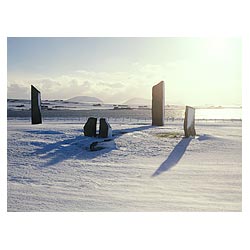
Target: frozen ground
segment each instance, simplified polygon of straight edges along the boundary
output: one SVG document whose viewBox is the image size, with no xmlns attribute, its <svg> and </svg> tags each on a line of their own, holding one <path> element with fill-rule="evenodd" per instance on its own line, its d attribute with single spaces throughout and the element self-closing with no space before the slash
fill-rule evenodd
<svg viewBox="0 0 250 250">
<path fill-rule="evenodd" d="M 148 124 L 125 124 L 119 123 L 111 124 L 114 131 L 114 140 L 102 144 L 104 149 L 97 151 L 89 151 L 89 145 L 98 139 L 84 137 L 82 131 L 83 124 L 72 121 L 48 121 L 40 125 L 31 125 L 29 121 L 8 120 L 8 211 L 241 211 L 242 206 L 241 145 L 241 122 L 205 122 L 196 124 L 197 137 L 192 139 L 182 138 L 183 128 L 182 124 L 172 122 L 163 127 L 152 127 Z"/>
</svg>

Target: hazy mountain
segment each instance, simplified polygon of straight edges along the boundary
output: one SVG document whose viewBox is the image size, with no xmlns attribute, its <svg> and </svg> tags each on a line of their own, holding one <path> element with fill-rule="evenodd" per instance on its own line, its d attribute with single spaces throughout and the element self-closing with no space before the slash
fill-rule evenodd
<svg viewBox="0 0 250 250">
<path fill-rule="evenodd" d="M 86 96 L 77 96 L 72 98 L 71 98 L 65 101 L 72 102 L 88 103 L 103 103 L 103 101 L 98 98 L 94 97 Z"/>
<path fill-rule="evenodd" d="M 152 105 L 152 101 L 150 99 L 138 98 L 134 98 L 130 99 L 123 103 L 123 104 L 128 105 L 149 105 L 147 106 Z"/>
</svg>

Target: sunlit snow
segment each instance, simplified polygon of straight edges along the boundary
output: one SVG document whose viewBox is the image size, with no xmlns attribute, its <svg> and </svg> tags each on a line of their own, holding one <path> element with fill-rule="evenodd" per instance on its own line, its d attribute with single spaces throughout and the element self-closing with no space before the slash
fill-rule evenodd
<svg viewBox="0 0 250 250">
<path fill-rule="evenodd" d="M 111 123 L 113 131 L 113 140 L 105 142 L 101 139 L 85 137 L 82 130 L 83 123 L 71 120 L 59 121 L 51 119 L 40 125 L 31 125 L 29 120 L 8 120 L 8 211 L 241 211 L 242 203 L 241 176 L 241 121 L 207 122 L 196 122 L 196 131 L 198 136 L 194 138 L 183 138 L 183 122 L 168 122 L 164 127 L 153 127 L 148 123 L 123 123 L 122 120 Z M 89 151 L 89 145 L 96 141 L 101 142 L 101 150 L 95 151 Z"/>
</svg>

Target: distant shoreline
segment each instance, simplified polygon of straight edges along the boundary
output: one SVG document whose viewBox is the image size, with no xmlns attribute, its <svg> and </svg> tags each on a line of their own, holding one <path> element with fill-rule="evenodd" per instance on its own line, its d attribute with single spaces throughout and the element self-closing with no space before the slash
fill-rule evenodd
<svg viewBox="0 0 250 250">
<path fill-rule="evenodd" d="M 119 119 L 127 119 L 150 120 L 152 116 L 151 106 L 145 105 L 123 105 L 105 104 L 95 105 L 91 103 L 71 103 L 60 100 L 46 101 L 48 100 L 42 102 L 42 114 L 43 118 L 71 118 L 71 117 L 80 119 L 93 116 L 96 117 L 101 117 Z M 208 120 L 213 119 L 219 120 L 220 119 L 236 119 L 241 120 L 242 116 L 242 108 L 238 106 L 231 107 L 227 106 L 224 107 L 220 106 L 210 106 L 208 107 L 194 106 L 196 110 L 196 119 L 204 119 Z M 8 99 L 7 112 L 7 117 L 10 118 L 31 118 L 30 100 Z M 167 104 L 165 107 L 165 119 L 184 119 L 185 106 L 171 105 Z"/>
<path fill-rule="evenodd" d="M 122 109 L 118 110 L 112 109 L 103 109 L 81 110 L 54 109 L 56 110 L 42 110 L 42 116 L 44 119 L 49 118 L 47 119 L 55 118 L 55 119 L 59 118 L 68 119 L 72 118 L 77 119 L 84 119 L 90 117 L 98 117 L 98 118 L 102 117 L 114 119 L 122 119 L 151 120 L 151 109 Z M 214 109 L 198 109 L 197 112 L 196 120 L 242 120 L 241 115 L 237 114 L 241 112 L 242 111 L 238 109 L 234 109 L 234 111 L 240 111 L 235 113 L 237 115 L 232 115 L 231 117 L 220 115 L 215 116 L 216 111 L 223 111 L 222 109 L 218 110 Z M 11 119 L 12 118 L 26 118 L 30 119 L 31 115 L 31 110 L 15 110 L 7 109 L 7 118 Z M 179 110 L 165 109 L 165 120 L 180 120 L 184 119 L 184 110 Z M 205 116 L 199 115 L 199 110 L 201 114 L 206 110 L 213 114 L 211 115 Z M 231 114 L 233 109 L 226 109 L 228 112 L 227 113 Z"/>
<path fill-rule="evenodd" d="M 67 104 L 75 104 L 85 106 L 98 106 L 100 105 L 113 107 L 114 106 L 124 105 L 125 104 L 115 103 L 93 102 L 81 102 L 71 101 L 59 99 L 48 100 L 46 99 L 47 100 L 42 100 L 42 104 L 47 104 L 51 102 L 53 104 L 57 102 Z M 197 109 L 241 109 L 242 107 L 242 105 L 228 105 L 224 106 L 220 105 L 215 105 L 207 104 L 202 106 L 198 105 L 190 105 Z M 22 102 L 28 104 L 30 104 L 30 99 L 21 99 L 11 98 L 7 98 L 7 102 L 9 103 Z M 174 108 L 181 108 L 179 109 L 185 108 L 185 105 L 181 104 L 166 104 L 164 109 L 168 109 L 169 107 Z M 146 106 L 149 108 L 152 106 L 145 103 L 146 104 L 139 104 L 141 103 L 135 104 L 129 104 L 129 103 L 125 105 L 128 106 L 133 107 Z"/>
</svg>

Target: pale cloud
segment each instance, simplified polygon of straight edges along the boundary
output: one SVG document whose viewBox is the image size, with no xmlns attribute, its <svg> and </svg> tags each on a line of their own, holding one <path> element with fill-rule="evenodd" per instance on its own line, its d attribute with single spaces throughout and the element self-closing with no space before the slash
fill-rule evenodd
<svg viewBox="0 0 250 250">
<path fill-rule="evenodd" d="M 100 72 L 81 70 L 75 71 L 67 75 L 61 75 L 54 77 L 47 77 L 27 79 L 15 79 L 8 84 L 8 97 L 29 98 L 30 84 L 35 85 L 41 91 L 43 99 L 67 99 L 78 95 L 93 96 L 101 99 L 105 102 L 116 103 L 121 103 L 131 98 L 137 97 L 151 99 L 152 92 L 152 86 L 163 80 L 166 82 L 166 103 L 179 103 L 191 105 L 206 103 L 220 104 L 221 100 L 227 102 L 231 101 L 225 96 L 226 91 L 229 87 L 233 90 L 235 103 L 241 101 L 241 93 L 238 86 L 237 77 L 231 74 L 227 67 L 217 67 L 221 65 L 213 65 L 212 62 L 204 63 L 198 70 L 196 65 L 183 60 L 159 65 L 155 64 L 147 64 L 133 63 L 128 71 L 110 72 Z"/>
<path fill-rule="evenodd" d="M 104 86 L 107 88 L 109 88 L 113 89 L 114 87 L 114 89 L 119 88 L 123 88 L 125 85 L 122 83 L 118 83 L 120 82 L 115 83 L 105 82 L 101 81 L 100 83 L 99 81 L 99 85 Z"/>
<path fill-rule="evenodd" d="M 23 86 L 16 83 L 12 83 L 8 85 L 8 98 L 20 99 L 25 98 L 25 99 L 28 98 L 30 89 L 26 86 Z"/>
<path fill-rule="evenodd" d="M 138 63 L 134 63 L 128 72 L 98 72 L 82 70 L 75 71 L 68 75 L 62 75 L 55 77 L 47 77 L 36 79 L 23 79 L 19 81 L 20 86 L 26 86 L 26 92 L 23 94 L 27 94 L 27 90 L 31 84 L 35 85 L 41 92 L 44 99 L 67 99 L 79 95 L 86 95 L 98 97 L 106 102 L 123 102 L 130 98 L 136 97 L 147 98 L 147 99 L 151 98 L 151 90 L 152 86 L 162 80 L 164 76 L 163 72 L 166 72 L 167 65 L 159 66 L 161 65 L 149 65 L 151 64 L 142 65 Z M 8 96 L 11 96 L 13 92 L 8 92 Z"/>
<path fill-rule="evenodd" d="M 52 79 L 46 78 L 42 79 L 39 79 L 29 80 L 28 79 L 27 84 L 32 85 L 34 85 L 43 90 L 49 91 L 53 91 L 57 88 L 61 86 L 61 84 L 57 81 Z"/>
</svg>

